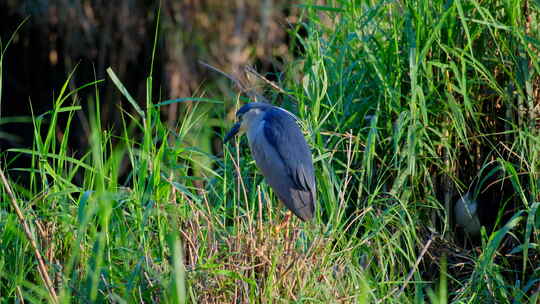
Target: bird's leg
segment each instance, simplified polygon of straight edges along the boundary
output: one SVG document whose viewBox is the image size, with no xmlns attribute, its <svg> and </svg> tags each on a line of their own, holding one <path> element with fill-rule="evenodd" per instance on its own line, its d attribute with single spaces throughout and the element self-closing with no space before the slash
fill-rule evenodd
<svg viewBox="0 0 540 304">
<path fill-rule="evenodd" d="M 285 227 L 287 228 L 286 233 L 288 233 L 289 226 L 291 217 L 292 216 L 292 212 L 291 211 L 287 211 L 286 215 L 284 219 L 280 225 L 281 228 Z"/>
<path fill-rule="evenodd" d="M 284 220 L 285 226 L 286 226 L 285 231 L 285 240 L 286 242 L 285 247 L 285 251 L 287 254 L 290 250 L 290 246 L 292 245 L 291 238 L 292 240 L 292 236 L 290 234 L 291 222 L 292 212 L 290 211 L 288 211 Z"/>
<path fill-rule="evenodd" d="M 274 228 L 275 233 L 279 233 L 284 227 L 287 227 L 287 231 L 285 232 L 288 232 L 288 229 L 290 220 L 292 213 L 291 211 L 288 211 L 286 215 L 284 220 L 278 225 Z"/>
</svg>

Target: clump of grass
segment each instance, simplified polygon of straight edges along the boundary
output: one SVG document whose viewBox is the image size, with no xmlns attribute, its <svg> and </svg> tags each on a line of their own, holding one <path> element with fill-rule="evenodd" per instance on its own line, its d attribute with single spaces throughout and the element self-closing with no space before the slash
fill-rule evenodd
<svg viewBox="0 0 540 304">
<path fill-rule="evenodd" d="M 118 132 L 101 127 L 98 90 L 90 104 L 91 148 L 75 157 L 65 149 L 74 113 L 81 110 L 66 84 L 55 98 L 52 111 L 33 117 L 34 147 L 3 152 L 4 157 L 27 157 L 33 164 L 28 168 L 8 168 L 10 173 L 24 172 L 29 182 L 10 180 L 26 218 L 30 222 L 61 302 L 174 302 L 229 303 L 234 302 L 415 303 L 536 301 L 538 297 L 539 157 L 540 145 L 533 102 L 538 84 L 537 42 L 534 38 L 537 13 L 529 9 L 515 9 L 522 3 L 419 1 L 362 3 L 336 0 L 325 5 L 305 4 L 303 22 L 290 32 L 303 55 L 285 70 L 280 86 L 286 89 L 283 105 L 296 110 L 314 152 L 318 194 L 318 212 L 315 221 L 301 224 L 297 219 L 281 230 L 274 229 L 283 218 L 283 208 L 263 181 L 242 143 L 225 149 L 221 159 L 189 145 L 189 139 L 206 130 L 200 126 L 211 113 L 198 111 L 199 103 L 216 101 L 198 97 L 174 129 L 160 117 L 160 106 L 187 99 L 163 101 L 148 94 L 143 106 L 131 97 L 111 68 L 108 75 L 133 108 L 122 109 L 123 125 Z M 511 217 L 483 230 L 482 240 L 473 247 L 463 247 L 456 242 L 450 214 L 453 195 L 467 190 L 478 174 L 492 159 L 517 194 L 510 205 Z M 0 209 L 0 291 L 3 297 L 39 302 L 52 299 L 39 276 L 35 258 L 3 191 Z M 151 72 L 146 83 L 148 93 L 153 85 Z M 214 165 L 199 161 L 199 155 L 212 160 Z M 100 80 L 78 90 L 100 86 Z"/>
<path fill-rule="evenodd" d="M 449 298 L 456 300 L 464 299 L 481 302 L 499 302 L 537 296 L 538 268 L 539 249 L 530 249 L 530 243 L 537 243 L 539 237 L 531 232 L 539 227 L 533 223 L 537 213 L 539 169 L 538 156 L 539 140 L 536 122 L 539 116 L 532 101 L 538 97 L 532 88 L 538 86 L 537 31 L 533 30 L 538 23 L 537 11 L 526 3 L 494 1 L 489 2 L 431 1 L 379 2 L 375 4 L 334 1 L 325 6 L 307 4 L 305 25 L 308 37 L 297 37 L 298 46 L 305 54 L 289 68 L 284 86 L 292 90 L 301 114 L 309 123 L 312 142 L 320 156 L 319 167 L 332 167 L 337 182 L 353 184 L 344 205 L 351 207 L 344 222 L 354 219 L 355 213 L 381 207 L 379 219 L 388 231 L 387 236 L 377 230 L 375 239 L 386 240 L 400 249 L 375 254 L 375 258 L 392 260 L 370 283 L 375 285 L 390 282 L 400 285 L 433 232 L 440 234 L 442 242 L 434 242 L 428 252 L 432 263 L 438 263 L 440 249 L 466 256 L 473 275 L 464 277 L 449 264 Z M 493 230 L 486 231 L 478 253 L 455 244 L 450 210 L 455 196 L 468 190 L 476 180 L 486 178 L 479 173 L 495 161 L 501 179 L 511 180 L 513 191 L 518 194 L 501 213 Z M 331 218 L 343 208 L 338 197 L 323 199 L 324 211 Z M 417 279 L 439 277 L 433 264 L 418 270 Z M 370 222 L 364 220 L 356 223 L 362 233 L 374 233 Z M 345 149 L 343 141 L 353 135 L 356 141 L 352 149 Z M 503 204 L 490 200 L 484 208 L 503 208 Z M 376 299 L 386 298 L 387 290 L 377 289 Z M 447 260 L 463 263 L 463 259 L 452 256 Z M 504 219 L 503 212 L 515 215 Z M 426 283 L 415 284 L 417 290 Z"/>
</svg>

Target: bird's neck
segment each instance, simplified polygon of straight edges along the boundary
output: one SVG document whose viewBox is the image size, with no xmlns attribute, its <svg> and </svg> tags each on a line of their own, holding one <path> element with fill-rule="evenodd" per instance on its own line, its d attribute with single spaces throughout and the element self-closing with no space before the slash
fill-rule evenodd
<svg viewBox="0 0 540 304">
<path fill-rule="evenodd" d="M 252 119 L 249 123 L 251 127 L 249 127 L 246 133 L 250 146 L 253 141 L 258 134 L 263 134 L 260 132 L 264 132 L 264 127 L 265 121 L 263 120 L 264 116 L 265 115 L 261 113 L 261 114 L 254 117 Z"/>
</svg>

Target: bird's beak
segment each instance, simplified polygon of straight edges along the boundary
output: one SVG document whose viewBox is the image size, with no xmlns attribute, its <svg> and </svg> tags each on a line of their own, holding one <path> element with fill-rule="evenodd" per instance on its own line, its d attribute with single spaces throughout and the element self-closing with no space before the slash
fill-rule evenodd
<svg viewBox="0 0 540 304">
<path fill-rule="evenodd" d="M 236 122 L 233 127 L 227 135 L 225 136 L 224 143 L 226 143 L 238 133 L 240 129 L 240 122 Z"/>
</svg>

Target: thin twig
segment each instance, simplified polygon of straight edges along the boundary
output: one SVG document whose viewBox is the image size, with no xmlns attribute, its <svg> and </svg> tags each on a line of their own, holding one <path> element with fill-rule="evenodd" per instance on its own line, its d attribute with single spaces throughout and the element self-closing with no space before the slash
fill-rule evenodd
<svg viewBox="0 0 540 304">
<path fill-rule="evenodd" d="M 402 286 L 398 289 L 397 287 L 391 291 L 388 295 L 379 300 L 377 303 L 381 303 L 385 301 L 387 299 L 395 294 L 397 298 L 404 290 L 412 278 L 428 249 L 433 241 L 435 237 L 435 233 L 432 233 L 429 239 L 424 246 L 413 267 L 410 271 Z"/>
<path fill-rule="evenodd" d="M 48 274 L 47 267 L 37 246 L 37 244 L 33 237 L 29 226 L 19 206 L 11 188 L 4 174 L 2 169 L 0 167 L 0 177 L 7 193 L 11 200 L 11 204 L 15 211 L 22 227 L 31 245 L 34 250 L 35 255 L 38 262 L 38 270 L 48 290 L 53 303 L 58 303 L 56 292 L 54 288 L 51 280 Z"/>
<path fill-rule="evenodd" d="M 397 295 L 398 296 L 402 293 L 412 278 L 418 267 L 420 263 L 427 251 L 433 241 L 436 235 L 432 233 L 428 241 L 427 241 L 415 263 L 414 267 L 410 271 L 404 283 L 400 289 Z"/>
<path fill-rule="evenodd" d="M 268 79 L 262 75 L 257 72 L 253 67 L 248 65 L 244 67 L 244 70 L 254 75 L 276 90 L 282 94 L 286 95 L 291 98 L 294 102 L 298 104 L 298 101 L 289 93 L 279 86 L 274 82 Z"/>
<path fill-rule="evenodd" d="M 239 79 L 223 71 L 218 68 L 211 65 L 201 60 L 199 60 L 199 63 L 205 67 L 224 76 L 233 82 L 237 87 L 240 91 L 246 91 L 247 89 L 242 83 Z"/>
<path fill-rule="evenodd" d="M 21 304 L 25 304 L 24 298 L 22 292 L 19 285 L 18 287 L 17 285 L 16 289 L 16 293 L 18 298 L 19 298 L 19 301 Z"/>
<path fill-rule="evenodd" d="M 264 97 L 256 92 L 252 89 L 250 89 L 241 82 L 238 78 L 223 71 L 211 65 L 200 60 L 199 59 L 199 63 L 205 67 L 220 74 L 224 76 L 233 82 L 241 93 L 245 93 L 250 98 L 257 102 L 262 102 L 269 103 L 269 101 Z"/>
</svg>

